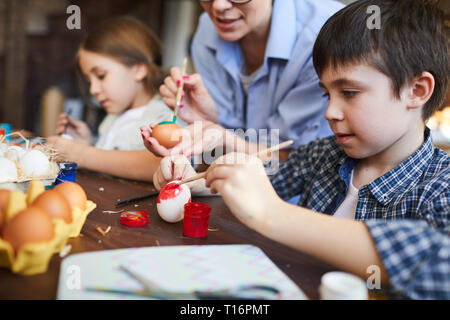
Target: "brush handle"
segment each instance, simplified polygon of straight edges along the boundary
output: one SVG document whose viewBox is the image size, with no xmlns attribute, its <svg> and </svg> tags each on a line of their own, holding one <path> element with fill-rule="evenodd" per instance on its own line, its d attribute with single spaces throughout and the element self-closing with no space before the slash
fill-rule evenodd
<svg viewBox="0 0 450 320">
<path fill-rule="evenodd" d="M 151 197 L 159 195 L 159 193 L 160 192 L 156 191 L 149 194 L 138 197 L 132 198 L 130 199 L 117 202 L 115 204 L 116 207 L 119 206 L 130 203 L 139 201 L 150 198 Z"/>
<path fill-rule="evenodd" d="M 184 83 L 183 78 L 177 91 L 175 109 L 175 114 L 174 116 L 176 117 L 178 113 L 180 104 L 181 104 L 181 98 L 183 90 Z M 182 79 L 185 74 L 186 72 L 187 61 L 187 58 L 184 58 L 181 73 Z"/>
<path fill-rule="evenodd" d="M 292 144 L 294 140 L 289 140 L 280 144 L 273 146 L 252 154 L 258 157 L 264 154 L 277 151 L 286 147 Z M 186 183 L 194 181 L 205 177 L 206 173 L 207 172 L 203 172 L 197 175 L 183 180 L 179 183 L 180 185 Z"/>
</svg>

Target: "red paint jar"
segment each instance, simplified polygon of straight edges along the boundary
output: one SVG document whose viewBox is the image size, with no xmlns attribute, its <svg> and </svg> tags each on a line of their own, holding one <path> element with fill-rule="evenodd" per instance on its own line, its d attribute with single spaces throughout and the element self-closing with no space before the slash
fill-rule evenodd
<svg viewBox="0 0 450 320">
<path fill-rule="evenodd" d="M 202 238 L 207 236 L 209 220 L 211 209 L 209 205 L 202 203 L 195 202 L 185 203 L 184 210 L 183 233 L 184 236 L 196 238 Z"/>
</svg>

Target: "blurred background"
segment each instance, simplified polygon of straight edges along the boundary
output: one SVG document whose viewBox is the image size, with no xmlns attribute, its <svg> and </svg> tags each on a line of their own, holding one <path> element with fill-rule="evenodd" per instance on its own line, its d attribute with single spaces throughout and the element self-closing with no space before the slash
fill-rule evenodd
<svg viewBox="0 0 450 320">
<path fill-rule="evenodd" d="M 180 66 L 184 57 L 188 55 L 189 44 L 202 10 L 198 0 L 22 0 L 0 0 L 0 123 L 10 123 L 16 129 L 24 129 L 37 135 L 46 136 L 54 134 L 57 115 L 63 111 L 70 112 L 73 117 L 87 121 L 91 129 L 95 129 L 104 115 L 104 111 L 94 100 L 84 101 L 81 96 L 79 85 L 73 67 L 74 57 L 81 39 L 90 29 L 103 20 L 112 16 L 123 15 L 133 16 L 144 22 L 161 38 L 164 47 L 163 66 L 166 70 L 175 65 Z M 66 12 L 71 4 L 80 7 L 81 19 L 80 29 L 70 30 L 65 23 L 73 12 Z M 450 12 L 450 0 L 441 1 L 443 8 Z M 353 0 L 341 0 L 348 5 Z M 193 67 L 189 66 L 187 71 L 194 72 Z"/>
</svg>

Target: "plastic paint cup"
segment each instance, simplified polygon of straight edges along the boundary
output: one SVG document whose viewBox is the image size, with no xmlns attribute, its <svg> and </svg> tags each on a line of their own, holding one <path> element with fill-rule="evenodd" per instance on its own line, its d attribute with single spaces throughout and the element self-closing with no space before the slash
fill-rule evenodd
<svg viewBox="0 0 450 320">
<path fill-rule="evenodd" d="M 322 276 L 321 280 L 321 284 L 319 289 L 320 295 L 320 300 L 368 300 L 368 291 L 366 282 L 362 279 L 354 275 L 348 273 L 342 272 L 329 272 Z"/>
<path fill-rule="evenodd" d="M 183 235 L 189 237 L 198 238 L 202 238 L 207 236 L 209 220 L 211 209 L 209 205 L 202 203 L 195 202 L 185 203 L 184 208 Z"/>
<path fill-rule="evenodd" d="M 71 182 L 75 182 L 76 180 L 77 167 L 77 163 L 60 163 L 60 169 L 61 169 L 56 179 L 54 184 L 57 185 L 61 183 L 70 181 Z"/>
<path fill-rule="evenodd" d="M 8 123 L 0 123 L 0 136 L 3 135 L 7 135 L 11 133 L 12 131 L 12 125 Z M 11 137 L 9 136 L 4 139 L 7 141 L 11 140 Z"/>
</svg>

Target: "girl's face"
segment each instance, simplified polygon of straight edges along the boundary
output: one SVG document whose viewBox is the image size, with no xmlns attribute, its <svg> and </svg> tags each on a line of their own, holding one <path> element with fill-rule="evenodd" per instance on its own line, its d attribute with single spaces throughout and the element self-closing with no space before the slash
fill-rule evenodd
<svg viewBox="0 0 450 320">
<path fill-rule="evenodd" d="M 206 11 L 216 27 L 220 36 L 225 40 L 231 42 L 238 41 L 251 34 L 265 32 L 270 21 L 272 12 L 272 0 L 254 0 L 244 4 L 235 4 L 227 0 L 214 0 L 207 2 L 201 2 L 202 7 Z"/>
<path fill-rule="evenodd" d="M 108 56 L 81 49 L 78 54 L 78 59 L 79 65 L 84 76 L 90 84 L 90 92 L 100 103 L 107 113 L 118 115 L 129 109 L 141 106 L 148 102 L 148 94 L 146 94 L 142 81 L 145 77 L 147 73 L 145 66 L 136 65 L 129 67 Z"/>
</svg>

